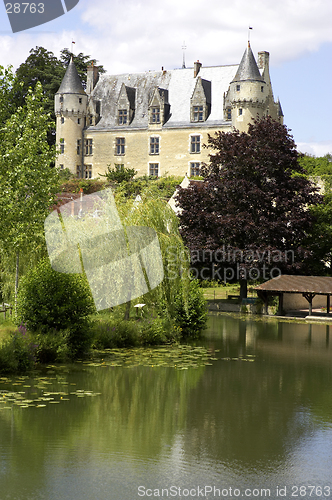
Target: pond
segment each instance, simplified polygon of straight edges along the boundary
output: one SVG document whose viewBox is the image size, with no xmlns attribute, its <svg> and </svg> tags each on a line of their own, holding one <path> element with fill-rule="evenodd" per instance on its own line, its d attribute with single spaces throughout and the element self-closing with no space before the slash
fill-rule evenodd
<svg viewBox="0 0 332 500">
<path fill-rule="evenodd" d="M 97 363 L 83 363 L 72 366 L 50 366 L 33 377 L 0 377 L 0 500 L 134 500 L 142 498 L 288 498 L 329 498 L 332 493 L 332 326 L 216 314 L 209 317 L 209 325 L 204 339 L 180 348 L 175 356 L 164 359 L 164 351 L 146 352 L 147 366 L 139 366 L 132 353 L 119 353 L 111 362 L 103 358 Z"/>
</svg>

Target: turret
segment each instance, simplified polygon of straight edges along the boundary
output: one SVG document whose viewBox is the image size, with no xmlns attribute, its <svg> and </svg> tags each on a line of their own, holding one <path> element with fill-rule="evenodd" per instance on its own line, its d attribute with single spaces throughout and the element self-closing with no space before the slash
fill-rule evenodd
<svg viewBox="0 0 332 500">
<path fill-rule="evenodd" d="M 57 158 L 57 167 L 62 168 L 67 168 L 75 175 L 82 178 L 84 165 L 83 154 L 83 130 L 86 124 L 88 97 L 84 90 L 74 63 L 71 59 L 59 89 L 55 95 L 56 133 L 56 143 L 60 153 Z"/>
<path fill-rule="evenodd" d="M 283 119 L 281 107 L 279 103 L 275 103 L 273 95 L 269 72 L 269 52 L 259 52 L 258 57 L 259 66 L 256 61 L 250 46 L 250 42 L 248 42 L 248 46 L 243 56 L 235 76 L 231 83 L 228 91 L 224 98 L 224 116 L 225 120 L 231 120 L 234 127 L 240 131 L 247 131 L 249 124 L 255 119 L 268 115 L 282 123 Z"/>
<path fill-rule="evenodd" d="M 231 117 L 233 126 L 241 131 L 247 131 L 249 123 L 255 118 L 263 116 L 265 111 L 265 103 L 267 95 L 267 86 L 259 70 L 249 43 L 248 41 L 248 46 L 243 56 L 235 76 L 230 85 L 225 101 L 225 105 L 231 107 Z"/>
</svg>

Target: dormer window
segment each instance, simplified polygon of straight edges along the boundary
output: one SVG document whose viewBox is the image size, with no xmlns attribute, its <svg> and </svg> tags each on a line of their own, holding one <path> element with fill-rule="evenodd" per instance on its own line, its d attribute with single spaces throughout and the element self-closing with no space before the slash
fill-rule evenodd
<svg viewBox="0 0 332 500">
<path fill-rule="evenodd" d="M 211 82 L 204 80 L 198 76 L 193 94 L 191 98 L 191 105 L 190 118 L 191 122 L 202 122 L 206 121 L 210 113 L 211 107 Z"/>
<path fill-rule="evenodd" d="M 82 104 L 82 98 L 77 99 L 79 100 L 79 104 Z"/>
<path fill-rule="evenodd" d="M 124 125 L 130 125 L 134 117 L 135 109 L 136 89 L 128 87 L 123 83 L 120 92 L 117 104 L 117 125 L 123 126 Z"/>
<path fill-rule="evenodd" d="M 236 91 L 240 91 L 240 87 L 241 88 L 239 84 L 237 85 L 236 86 Z"/>
<path fill-rule="evenodd" d="M 119 125 L 123 125 L 127 124 L 128 114 L 128 113 L 127 109 L 122 109 L 118 111 L 118 123 Z"/>
<path fill-rule="evenodd" d="M 160 107 L 152 107 L 151 110 L 151 115 L 150 123 L 160 123 Z"/>
<path fill-rule="evenodd" d="M 193 121 L 196 122 L 200 122 L 204 121 L 204 107 L 202 106 L 194 106 L 193 113 Z"/>
<path fill-rule="evenodd" d="M 163 124 L 167 121 L 169 114 L 170 105 L 168 103 L 168 92 L 166 89 L 162 89 L 157 87 L 153 92 L 149 104 L 148 112 L 149 114 L 149 124 L 153 125 L 156 124 Z"/>
</svg>

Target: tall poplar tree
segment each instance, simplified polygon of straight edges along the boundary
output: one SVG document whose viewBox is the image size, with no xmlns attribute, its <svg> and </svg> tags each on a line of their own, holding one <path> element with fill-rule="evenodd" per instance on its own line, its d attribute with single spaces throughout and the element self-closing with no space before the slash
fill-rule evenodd
<svg viewBox="0 0 332 500">
<path fill-rule="evenodd" d="M 42 86 L 38 82 L 34 91 L 29 90 L 26 99 L 26 106 L 18 107 L 15 113 L 3 123 L 0 132 L 0 229 L 2 264 L 8 255 L 15 255 L 17 260 L 16 289 L 18 284 L 18 271 L 19 255 L 31 252 L 44 243 L 43 223 L 53 202 L 57 188 L 58 173 L 54 167 L 55 151 L 47 142 L 47 132 L 51 125 L 50 117 L 45 112 L 42 99 Z"/>
</svg>

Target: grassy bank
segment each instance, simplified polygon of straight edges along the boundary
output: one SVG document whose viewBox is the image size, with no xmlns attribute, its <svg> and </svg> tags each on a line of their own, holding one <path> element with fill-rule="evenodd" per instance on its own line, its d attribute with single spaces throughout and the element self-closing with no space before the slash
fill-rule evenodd
<svg viewBox="0 0 332 500">
<path fill-rule="evenodd" d="M 214 287 L 209 287 L 205 288 L 202 286 L 203 293 L 206 300 L 223 299 L 227 299 L 229 295 L 240 295 L 240 287 L 237 283 L 233 285 L 222 286 Z M 258 297 L 252 287 L 248 287 L 248 297 Z"/>
<path fill-rule="evenodd" d="M 110 310 L 103 311 L 89 316 L 89 321 L 83 331 L 74 331 L 75 339 L 81 338 L 86 348 L 84 352 L 80 357 L 93 358 L 95 351 L 106 349 L 168 345 L 178 343 L 186 334 L 186 328 L 191 325 L 193 336 L 197 335 L 196 331 L 199 318 L 192 310 L 190 315 L 183 319 L 181 309 L 176 319 L 161 316 L 152 308 L 147 306 L 142 309 L 131 306 L 129 313 L 129 319 L 124 319 L 126 304 Z M 70 327 L 62 330 L 53 329 L 30 332 L 22 325 L 17 327 L 10 320 L 0 326 L 0 373 L 21 372 L 29 371 L 39 364 L 70 362 L 78 358 L 72 350 L 72 332 Z"/>
</svg>

